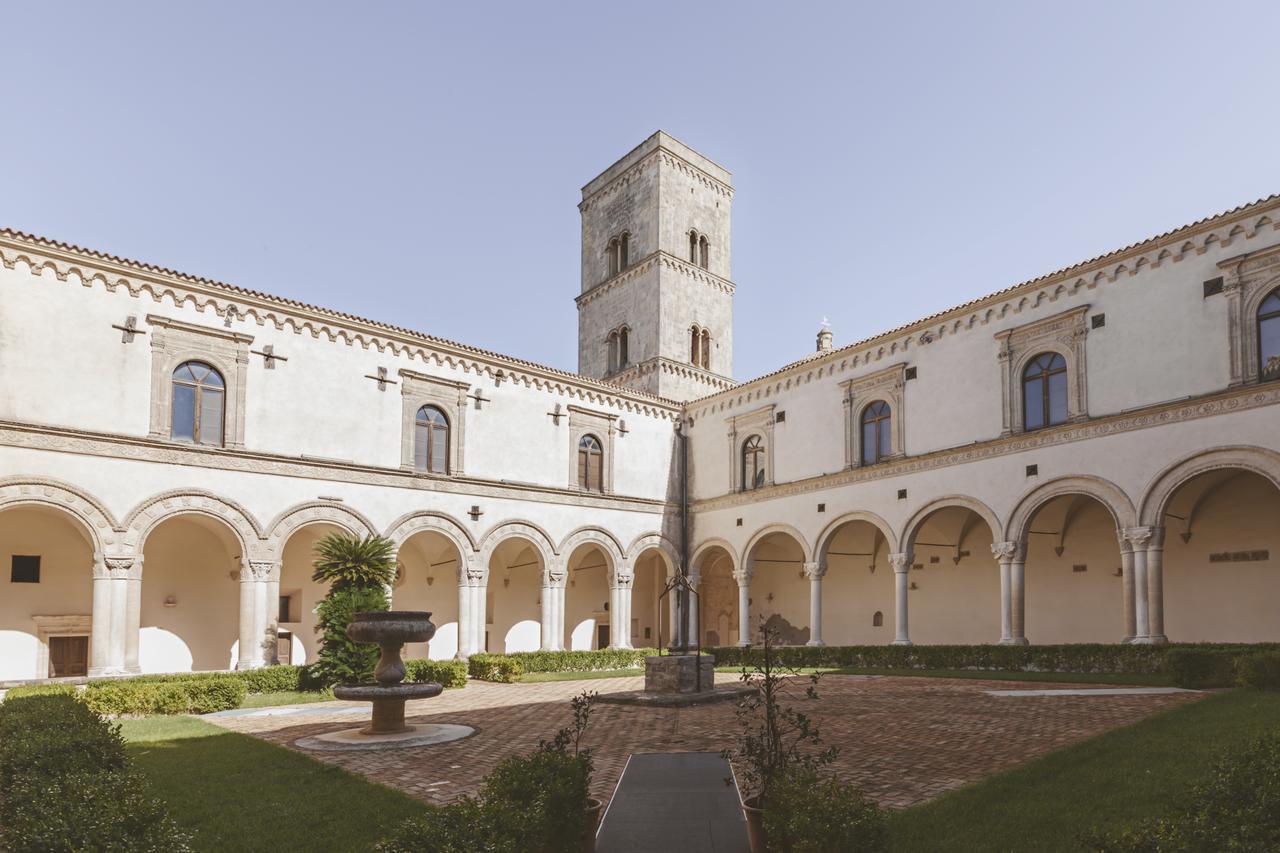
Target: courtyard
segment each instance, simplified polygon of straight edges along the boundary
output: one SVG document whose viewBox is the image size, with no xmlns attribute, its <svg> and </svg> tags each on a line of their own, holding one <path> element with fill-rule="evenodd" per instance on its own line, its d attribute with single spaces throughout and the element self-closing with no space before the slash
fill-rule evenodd
<svg viewBox="0 0 1280 853">
<path fill-rule="evenodd" d="M 825 743 L 841 748 L 834 772 L 884 806 L 897 809 L 912 807 L 1047 753 L 1203 697 L 1203 693 L 1157 688 L 1131 688 L 1136 692 L 1116 694 L 1116 686 L 855 675 L 823 676 L 816 702 L 799 702 L 817 720 Z M 508 685 L 476 681 L 432 699 L 410 702 L 405 715 L 410 722 L 461 723 L 477 729 L 472 737 L 446 744 L 380 751 L 306 753 L 314 757 L 436 805 L 476 792 L 484 777 L 505 757 L 529 752 L 569 719 L 569 699 L 585 689 L 603 693 L 642 689 L 642 676 Z M 720 751 L 733 745 L 737 732 L 733 702 L 682 708 L 650 708 L 605 704 L 596 706 L 586 741 L 594 756 L 593 795 L 607 802 L 631 753 Z M 333 702 L 278 709 L 244 709 L 206 717 L 219 726 L 288 747 L 302 737 L 350 726 L 367 713 L 367 705 Z M 992 695 L 1027 690 L 1063 693 L 1042 696 Z M 733 681 L 738 676 L 720 672 L 717 682 Z"/>
</svg>

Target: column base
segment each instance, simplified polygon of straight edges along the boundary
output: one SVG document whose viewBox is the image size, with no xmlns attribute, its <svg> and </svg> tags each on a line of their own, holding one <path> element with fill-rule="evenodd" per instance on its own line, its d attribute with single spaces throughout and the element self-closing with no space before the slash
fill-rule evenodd
<svg viewBox="0 0 1280 853">
<path fill-rule="evenodd" d="M 819 647 L 824 647 L 827 645 L 824 641 L 820 640 L 811 640 L 806 643 L 806 646 Z"/>
<path fill-rule="evenodd" d="M 912 641 L 908 639 L 896 639 L 890 644 L 896 646 L 909 646 L 914 645 Z"/>
<path fill-rule="evenodd" d="M 89 678 L 106 677 L 119 676 L 131 674 L 130 670 L 124 667 L 116 666 L 108 666 L 104 667 L 90 667 L 87 674 Z"/>
<path fill-rule="evenodd" d="M 1148 635 L 1135 637 L 1130 641 L 1132 644 L 1153 645 L 1160 645 L 1169 643 L 1166 635 Z"/>
<path fill-rule="evenodd" d="M 245 671 L 259 668 L 263 668 L 266 664 L 261 661 L 238 661 L 235 666 L 235 671 Z"/>
<path fill-rule="evenodd" d="M 743 642 L 745 641 L 740 641 L 734 645 L 735 647 L 742 648 L 748 648 L 752 645 L 749 641 Z"/>
<path fill-rule="evenodd" d="M 1029 645 L 1029 640 L 1024 637 L 1019 638 L 1002 638 L 997 645 L 1016 646 L 1025 646 Z"/>
</svg>

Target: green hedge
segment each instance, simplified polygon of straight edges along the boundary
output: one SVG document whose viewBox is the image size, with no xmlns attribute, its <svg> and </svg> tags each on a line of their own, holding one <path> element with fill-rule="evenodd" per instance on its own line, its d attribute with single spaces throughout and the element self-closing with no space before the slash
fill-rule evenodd
<svg viewBox="0 0 1280 853">
<path fill-rule="evenodd" d="M 75 696 L 78 692 L 77 686 L 69 684 L 29 684 L 10 688 L 5 691 L 5 700 L 34 696 L 56 695 Z"/>
<path fill-rule="evenodd" d="M 444 660 L 412 659 L 405 661 L 406 674 L 405 680 L 417 683 L 436 682 L 447 688 L 465 687 L 469 667 L 465 662 L 458 660 Z"/>
<path fill-rule="evenodd" d="M 601 649 L 597 650 L 520 652 L 505 654 L 484 654 L 480 656 L 486 659 L 501 658 L 518 662 L 522 673 L 565 672 L 587 672 L 637 668 L 643 668 L 646 657 L 659 654 L 657 650 L 652 648 L 633 649 Z M 480 677 L 473 670 L 472 677 Z"/>
<path fill-rule="evenodd" d="M 154 681 L 131 679 L 91 682 L 80 697 L 91 710 L 104 715 L 136 715 L 201 714 L 240 708 L 246 694 L 244 681 L 232 675 L 188 680 Z"/>
<path fill-rule="evenodd" d="M 1280 690 L 1280 652 L 1262 652 L 1242 657 L 1236 664 L 1238 682 L 1241 686 L 1255 689 Z"/>
<path fill-rule="evenodd" d="M 1255 652 L 1280 650 L 1280 644 L 1079 644 L 1018 646 L 986 645 L 967 645 L 779 647 L 774 650 L 781 665 L 795 667 L 827 666 L 872 669 L 912 669 L 1020 671 L 1128 674 L 1170 674 L 1168 658 L 1171 653 L 1181 650 L 1222 652 L 1236 658 Z M 759 659 L 760 648 L 714 647 L 703 651 L 716 657 L 717 665 L 732 666 L 751 665 Z"/>
<path fill-rule="evenodd" d="M 1167 672 L 1171 675 L 1176 686 L 1191 689 L 1213 688 L 1231 686 L 1235 679 L 1235 656 L 1230 650 L 1210 648 L 1176 648 L 1169 651 L 1166 657 Z"/>
<path fill-rule="evenodd" d="M 119 731 L 70 695 L 43 695 L 9 697 L 0 707 L 0 821 L 5 849 L 18 851 L 81 850 L 125 850 L 146 853 L 180 853 L 191 849 L 189 837 L 169 818 L 161 801 L 149 796 L 143 781 L 129 769 Z"/>
<path fill-rule="evenodd" d="M 478 653 L 470 656 L 468 663 L 468 672 L 471 677 L 480 680 L 504 683 L 518 682 L 524 673 L 520 661 L 510 656 L 484 653 Z"/>
<path fill-rule="evenodd" d="M 247 693 L 254 694 L 295 691 L 305 689 L 304 684 L 306 667 L 289 665 L 275 665 L 256 669 L 225 672 L 216 671 L 141 675 L 112 680 L 116 682 L 159 683 L 185 682 L 231 678 L 238 679 L 244 683 Z"/>
</svg>

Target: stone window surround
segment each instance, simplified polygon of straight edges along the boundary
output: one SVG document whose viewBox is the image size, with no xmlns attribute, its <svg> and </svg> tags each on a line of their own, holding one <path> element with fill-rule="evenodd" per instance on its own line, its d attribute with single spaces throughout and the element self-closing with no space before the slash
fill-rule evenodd
<svg viewBox="0 0 1280 853">
<path fill-rule="evenodd" d="M 1068 423 L 1087 420 L 1086 348 L 1085 344 L 1088 332 L 1086 317 L 1091 306 L 1087 304 L 1034 322 L 998 332 L 994 335 L 1000 346 L 998 358 L 1002 368 L 1002 391 L 1003 401 L 1001 438 L 1025 432 L 1022 384 L 1023 372 L 1031 358 L 1046 352 L 1058 353 L 1066 360 L 1068 391 Z"/>
<path fill-rule="evenodd" d="M 889 457 L 882 457 L 882 461 L 901 458 L 905 455 L 905 381 L 906 362 L 901 362 L 871 374 L 841 382 L 840 386 L 844 392 L 843 403 L 845 410 L 845 469 L 862 467 L 862 414 L 866 407 L 877 400 L 884 400 L 890 407 L 891 451 Z"/>
<path fill-rule="evenodd" d="M 40 678 L 48 677 L 50 662 L 49 640 L 54 637 L 79 636 L 88 637 L 92 649 L 91 626 L 92 617 L 88 615 L 36 615 L 31 617 L 36 626 L 38 640 L 36 670 Z M 89 666 L 94 663 L 90 659 Z"/>
<path fill-rule="evenodd" d="M 595 490 L 582 490 L 578 473 L 578 445 L 583 436 L 589 434 L 593 435 L 600 441 L 603 455 L 602 464 L 603 494 L 612 494 L 614 489 L 614 457 L 617 414 L 567 405 L 569 429 L 569 488 L 590 493 Z"/>
<path fill-rule="evenodd" d="M 1257 315 L 1258 309 L 1264 299 L 1280 285 L 1280 244 L 1256 252 L 1227 259 L 1217 265 L 1224 273 L 1225 281 L 1223 290 L 1228 302 L 1230 361 L 1229 387 L 1259 383 L 1261 379 Z"/>
<path fill-rule="evenodd" d="M 463 476 L 465 451 L 465 418 L 468 383 L 432 376 L 401 368 L 398 372 L 401 381 L 402 411 L 401 469 L 424 476 L 441 477 Z M 447 473 L 443 474 L 428 472 L 417 472 L 414 467 L 414 443 L 416 439 L 415 421 L 418 410 L 426 405 L 434 405 L 443 412 L 449 425 Z"/>
<path fill-rule="evenodd" d="M 774 446 L 775 404 L 768 404 L 745 413 L 727 418 L 730 461 L 730 492 L 739 492 L 743 490 L 742 473 L 742 447 L 746 440 L 753 435 L 760 435 L 763 439 L 765 458 L 765 481 L 762 488 L 774 485 Z"/>
<path fill-rule="evenodd" d="M 148 437 L 179 444 L 171 437 L 172 421 L 172 376 L 177 367 L 186 361 L 201 361 L 209 364 L 219 371 L 225 384 L 224 407 L 223 448 L 244 449 L 246 384 L 251 336 L 225 329 L 208 327 L 151 314 L 144 318 L 151 327 L 151 401 Z"/>
</svg>

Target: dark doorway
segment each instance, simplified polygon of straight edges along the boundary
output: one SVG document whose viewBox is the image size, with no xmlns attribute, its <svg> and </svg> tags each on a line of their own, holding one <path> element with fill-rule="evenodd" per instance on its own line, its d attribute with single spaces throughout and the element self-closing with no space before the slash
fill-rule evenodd
<svg viewBox="0 0 1280 853">
<path fill-rule="evenodd" d="M 49 638 L 50 677 L 86 676 L 88 667 L 88 636 L 62 636 Z"/>
<path fill-rule="evenodd" d="M 597 649 L 606 649 L 609 645 L 609 624 L 597 624 Z"/>
</svg>

